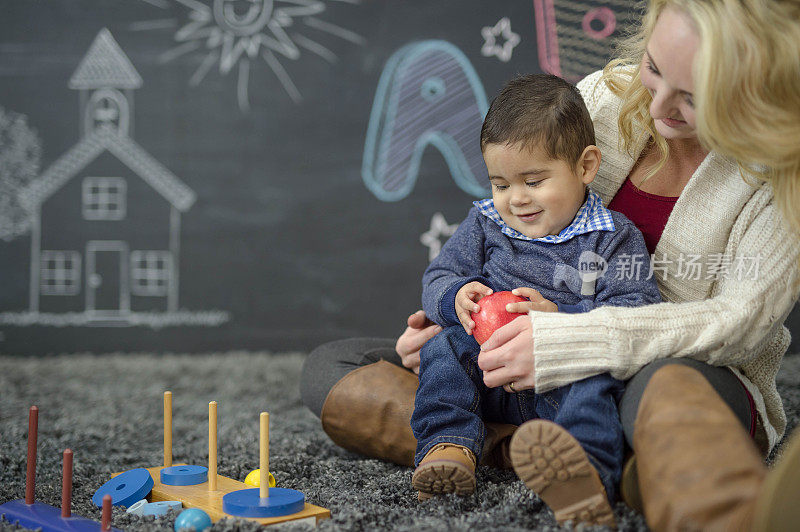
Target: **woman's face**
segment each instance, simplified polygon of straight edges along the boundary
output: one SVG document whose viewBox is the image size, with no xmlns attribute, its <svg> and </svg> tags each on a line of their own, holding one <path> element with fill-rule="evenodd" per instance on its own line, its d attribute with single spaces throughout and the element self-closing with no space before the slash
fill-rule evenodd
<svg viewBox="0 0 800 532">
<path fill-rule="evenodd" d="M 683 12 L 668 6 L 659 16 L 647 45 L 640 67 L 640 75 L 643 86 L 650 92 L 652 99 L 649 110 L 654 121 L 656 130 L 666 139 L 686 139 L 696 137 L 695 110 L 693 104 L 693 82 L 692 67 L 695 55 L 699 47 L 699 37 L 690 20 Z"/>
</svg>

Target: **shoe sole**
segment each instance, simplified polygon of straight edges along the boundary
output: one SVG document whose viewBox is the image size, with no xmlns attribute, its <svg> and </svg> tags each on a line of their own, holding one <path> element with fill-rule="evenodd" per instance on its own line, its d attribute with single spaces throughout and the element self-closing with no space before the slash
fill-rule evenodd
<svg viewBox="0 0 800 532">
<path fill-rule="evenodd" d="M 412 476 L 412 484 L 419 492 L 418 497 L 420 501 L 429 499 L 435 495 L 453 493 L 463 496 L 470 495 L 475 492 L 476 482 L 475 474 L 462 464 L 454 461 L 444 460 L 433 460 L 417 468 Z"/>
<path fill-rule="evenodd" d="M 554 512 L 556 521 L 560 524 L 566 521 L 616 527 L 616 522 L 600 478 L 578 441 L 559 425 L 542 419 L 523 424 L 515 433 L 510 444 L 511 459 L 515 471 L 529 489 L 535 492 Z"/>
</svg>

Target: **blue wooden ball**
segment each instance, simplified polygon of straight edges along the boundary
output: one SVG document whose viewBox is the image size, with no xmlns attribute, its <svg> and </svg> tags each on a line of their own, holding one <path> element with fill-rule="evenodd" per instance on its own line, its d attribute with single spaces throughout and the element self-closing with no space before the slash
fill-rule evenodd
<svg viewBox="0 0 800 532">
<path fill-rule="evenodd" d="M 174 528 L 176 532 L 187 529 L 193 528 L 198 532 L 202 532 L 211 527 L 213 522 L 207 513 L 200 509 L 195 508 L 191 508 L 185 510 L 178 515 L 175 521 Z"/>
</svg>

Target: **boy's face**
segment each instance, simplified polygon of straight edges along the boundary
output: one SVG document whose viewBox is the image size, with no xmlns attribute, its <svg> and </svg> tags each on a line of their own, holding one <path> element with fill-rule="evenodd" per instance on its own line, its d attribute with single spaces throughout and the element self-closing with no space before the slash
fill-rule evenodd
<svg viewBox="0 0 800 532">
<path fill-rule="evenodd" d="M 487 144 L 483 152 L 492 188 L 492 195 L 496 209 L 505 223 L 529 238 L 537 238 L 557 234 L 572 222 L 585 197 L 585 187 L 595 176 L 584 177 L 579 165 L 575 170 L 566 161 L 550 159 L 538 146 L 532 149 L 521 148 L 520 144 Z"/>
</svg>

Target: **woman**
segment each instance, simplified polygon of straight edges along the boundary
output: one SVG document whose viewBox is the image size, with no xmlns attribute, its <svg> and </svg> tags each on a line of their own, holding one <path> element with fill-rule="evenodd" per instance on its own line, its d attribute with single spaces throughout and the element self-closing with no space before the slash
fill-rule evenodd
<svg viewBox="0 0 800 532">
<path fill-rule="evenodd" d="M 594 122 L 604 163 L 592 187 L 611 208 L 623 212 L 642 229 L 654 258 L 653 270 L 666 303 L 629 309 L 603 307 L 584 314 L 530 312 L 499 330 L 483 346 L 480 361 L 486 385 L 543 391 L 603 372 L 630 381 L 620 407 L 626 438 L 636 453 L 641 497 L 648 524 L 656 530 L 779 527 L 780 482 L 792 484 L 797 494 L 799 474 L 785 474 L 800 454 L 800 440 L 792 442 L 779 468 L 767 475 L 762 458 L 782 437 L 787 423 L 774 380 L 790 334 L 782 325 L 798 297 L 800 249 L 800 84 L 800 3 L 796 0 L 651 0 L 639 34 L 630 41 L 621 58 L 579 84 Z M 415 369 L 420 345 L 438 331 L 417 312 L 393 349 L 383 341 L 346 341 L 321 347 L 307 359 L 302 394 L 334 441 L 347 448 L 398 461 L 409 432 L 402 421 L 413 405 L 414 375 L 400 366 Z M 518 431 L 512 442 L 518 472 L 531 464 L 525 453 L 535 446 L 529 431 Z M 507 457 L 505 444 L 487 445 L 494 460 Z M 783 518 L 798 522 L 796 503 Z M 344 406 L 360 420 L 352 430 Z M 312 381 L 322 372 L 335 382 Z"/>
</svg>

